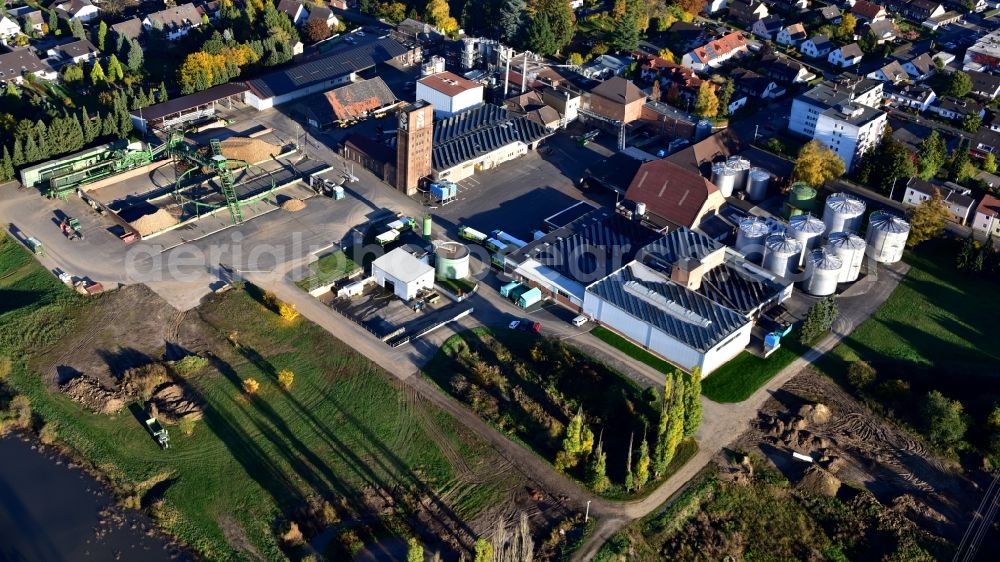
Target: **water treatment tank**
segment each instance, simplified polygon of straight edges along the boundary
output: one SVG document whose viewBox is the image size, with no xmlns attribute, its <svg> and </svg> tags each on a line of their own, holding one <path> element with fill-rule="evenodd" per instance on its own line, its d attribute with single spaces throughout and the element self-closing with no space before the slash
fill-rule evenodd
<svg viewBox="0 0 1000 562">
<path fill-rule="evenodd" d="M 801 214 L 792 217 L 789 222 L 788 234 L 799 242 L 802 247 L 802 253 L 799 262 L 799 266 L 803 263 L 806 254 L 818 247 L 825 229 L 824 222 L 809 214 Z"/>
<path fill-rule="evenodd" d="M 817 194 L 816 190 L 808 184 L 801 182 L 796 182 L 791 188 L 784 206 L 784 214 L 787 219 L 798 214 L 815 212 L 815 201 Z"/>
<path fill-rule="evenodd" d="M 871 215 L 866 236 L 867 249 L 865 254 L 879 262 L 889 264 L 898 262 L 902 257 L 910 229 L 910 224 L 898 216 L 878 210 Z"/>
<path fill-rule="evenodd" d="M 755 217 L 749 217 L 740 221 L 736 240 L 735 249 L 752 261 L 756 261 L 760 259 L 762 255 L 763 245 L 765 240 L 771 231 L 771 227 L 766 220 Z"/>
<path fill-rule="evenodd" d="M 771 176 L 767 170 L 760 168 L 752 168 L 749 173 L 749 178 L 747 188 L 748 199 L 755 202 L 764 200 L 767 196 L 768 189 Z"/>
<path fill-rule="evenodd" d="M 439 278 L 450 279 L 463 279 L 469 277 L 469 263 L 470 253 L 466 245 L 456 242 L 443 242 L 435 247 L 436 274 Z"/>
<path fill-rule="evenodd" d="M 789 279 L 796 273 L 802 249 L 801 244 L 793 238 L 786 237 L 783 233 L 766 237 L 763 263 L 763 267 L 775 274 Z"/>
<path fill-rule="evenodd" d="M 728 162 L 719 162 L 712 165 L 711 182 L 718 187 L 723 196 L 727 197 L 731 196 L 737 184 L 739 177 L 739 170 L 730 166 Z"/>
<path fill-rule="evenodd" d="M 864 202 L 858 198 L 846 193 L 836 193 L 829 196 L 826 201 L 823 214 L 823 221 L 826 226 L 826 233 L 848 232 L 855 233 L 859 231 L 866 206 Z"/>
<path fill-rule="evenodd" d="M 806 265 L 806 278 L 801 287 L 809 294 L 815 296 L 827 296 L 835 293 L 843 263 L 841 259 L 824 248 L 810 252 Z"/>
<path fill-rule="evenodd" d="M 838 282 L 843 283 L 856 281 L 859 277 L 861 266 L 864 260 L 866 244 L 864 240 L 855 234 L 846 232 L 834 232 L 828 236 L 827 249 L 843 261 L 843 266 L 840 271 Z"/>
</svg>

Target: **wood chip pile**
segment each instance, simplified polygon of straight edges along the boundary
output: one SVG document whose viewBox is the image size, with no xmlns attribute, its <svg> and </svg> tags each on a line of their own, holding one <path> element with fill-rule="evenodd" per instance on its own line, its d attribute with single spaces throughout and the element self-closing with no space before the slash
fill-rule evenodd
<svg viewBox="0 0 1000 562">
<path fill-rule="evenodd" d="M 284 210 L 291 212 L 297 212 L 306 209 L 306 203 L 299 199 L 288 199 L 281 203 L 280 207 Z"/>
<path fill-rule="evenodd" d="M 281 152 L 281 148 L 262 140 L 254 138 L 238 137 L 232 137 L 221 141 L 222 152 L 225 157 L 229 159 L 241 160 L 253 164 L 265 161 L 270 159 Z"/>
<path fill-rule="evenodd" d="M 155 212 L 141 217 L 130 223 L 143 237 L 163 230 L 176 224 L 180 221 L 165 209 L 159 209 Z"/>
</svg>

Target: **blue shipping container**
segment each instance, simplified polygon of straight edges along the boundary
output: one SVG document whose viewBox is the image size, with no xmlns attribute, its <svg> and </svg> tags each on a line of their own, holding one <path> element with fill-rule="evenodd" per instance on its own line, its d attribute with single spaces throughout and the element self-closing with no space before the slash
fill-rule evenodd
<svg viewBox="0 0 1000 562">
<path fill-rule="evenodd" d="M 520 284 L 522 283 L 515 281 L 503 285 L 500 289 L 500 295 L 507 298 L 511 291 L 522 285 Z"/>
<path fill-rule="evenodd" d="M 542 299 L 542 292 L 536 287 L 523 293 L 518 299 L 517 305 L 525 309 L 541 301 Z"/>
</svg>

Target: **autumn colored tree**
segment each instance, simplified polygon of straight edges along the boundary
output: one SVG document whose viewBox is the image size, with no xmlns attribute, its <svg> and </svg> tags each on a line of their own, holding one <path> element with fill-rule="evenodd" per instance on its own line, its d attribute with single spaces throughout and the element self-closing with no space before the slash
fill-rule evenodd
<svg viewBox="0 0 1000 562">
<path fill-rule="evenodd" d="M 649 480 L 650 474 L 650 466 L 651 462 L 648 441 L 645 436 L 640 444 L 639 452 L 639 456 L 636 462 L 635 481 L 636 489 L 641 490 Z"/>
<path fill-rule="evenodd" d="M 90 74 L 90 78 L 92 85 L 96 86 L 102 84 L 106 82 L 106 76 L 102 67 L 99 61 L 95 61 L 91 70 Z"/>
<path fill-rule="evenodd" d="M 696 114 L 703 118 L 709 119 L 718 115 L 719 111 L 719 101 L 714 88 L 710 82 L 706 81 L 700 85 L 696 96 L 694 109 Z"/>
<path fill-rule="evenodd" d="M 835 34 L 836 38 L 842 41 L 848 41 L 852 39 L 856 31 L 857 21 L 856 17 L 850 13 L 846 13 L 842 15 L 841 22 L 836 29 Z"/>
<path fill-rule="evenodd" d="M 294 382 L 295 375 L 292 371 L 287 369 L 282 369 L 278 375 L 278 379 L 279 383 L 283 389 L 287 391 L 290 390 Z"/>
<path fill-rule="evenodd" d="M 450 9 L 447 0 L 429 0 L 426 6 L 425 12 L 425 16 L 429 22 L 441 31 L 446 34 L 455 32 L 459 27 L 456 19 L 450 15 Z"/>
<path fill-rule="evenodd" d="M 330 28 L 325 21 L 318 19 L 310 19 L 303 25 L 302 30 L 304 38 L 311 43 L 315 43 L 326 39 L 330 37 L 332 33 Z"/>
<path fill-rule="evenodd" d="M 914 247 L 925 241 L 939 236 L 943 234 L 946 222 L 950 214 L 947 206 L 943 201 L 940 190 L 935 189 L 931 198 L 923 201 L 914 207 L 909 207 L 908 214 L 910 226 L 910 232 L 906 242 L 907 247 Z"/>
<path fill-rule="evenodd" d="M 843 175 L 845 171 L 844 161 L 834 152 L 818 141 L 813 140 L 806 143 L 800 151 L 794 165 L 793 176 L 795 180 L 804 182 L 813 186 L 820 186 Z"/>
<path fill-rule="evenodd" d="M 116 55 L 112 54 L 109 58 L 108 62 L 107 77 L 109 82 L 114 82 L 120 80 L 124 77 L 124 71 L 120 62 Z"/>
<path fill-rule="evenodd" d="M 257 394 L 259 392 L 260 386 L 259 382 L 252 378 L 247 378 L 242 381 L 242 386 L 243 390 L 246 394 L 253 395 Z"/>
</svg>

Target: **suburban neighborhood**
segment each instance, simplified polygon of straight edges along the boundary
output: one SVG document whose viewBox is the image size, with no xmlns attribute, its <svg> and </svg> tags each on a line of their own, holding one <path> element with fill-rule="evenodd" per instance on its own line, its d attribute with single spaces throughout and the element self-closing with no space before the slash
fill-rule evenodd
<svg viewBox="0 0 1000 562">
<path fill-rule="evenodd" d="M 0 333 L 0 559 L 21 560 L 551 561 L 768 560 L 989 560 L 1000 545 L 1000 352 L 993 342 L 1000 260 L 1000 3 L 983 0 L 169 0 L 0 0 Z"/>
</svg>

